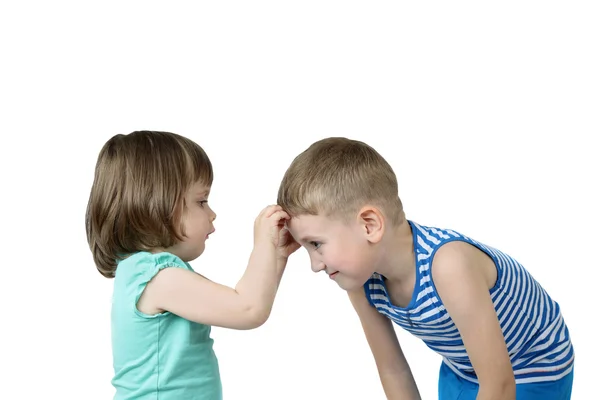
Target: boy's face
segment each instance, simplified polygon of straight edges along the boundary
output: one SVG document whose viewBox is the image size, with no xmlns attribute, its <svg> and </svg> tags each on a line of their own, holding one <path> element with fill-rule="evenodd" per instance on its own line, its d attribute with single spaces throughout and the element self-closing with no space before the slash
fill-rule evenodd
<svg viewBox="0 0 600 400">
<path fill-rule="evenodd" d="M 359 219 L 347 222 L 318 215 L 303 215 L 291 218 L 287 223 L 288 229 L 296 241 L 307 250 L 311 261 L 312 270 L 316 272 L 325 271 L 343 290 L 352 290 L 362 286 L 374 272 L 376 264 L 375 247 L 369 240 L 366 232 Z"/>
</svg>

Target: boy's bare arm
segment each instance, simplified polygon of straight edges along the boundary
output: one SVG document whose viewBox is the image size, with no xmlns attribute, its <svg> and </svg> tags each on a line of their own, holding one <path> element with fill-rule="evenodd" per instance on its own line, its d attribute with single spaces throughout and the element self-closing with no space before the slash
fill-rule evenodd
<svg viewBox="0 0 600 400">
<path fill-rule="evenodd" d="M 348 292 L 350 300 L 359 317 L 368 343 L 373 354 L 383 388 L 388 400 L 421 400 L 420 395 L 410 368 L 400 346 L 391 321 L 375 309 L 367 300 L 362 287 L 356 290 Z"/>
<path fill-rule="evenodd" d="M 460 242 L 451 242 L 441 247 L 435 256 L 432 267 L 432 277 L 441 300 L 460 333 L 470 360 L 478 377 L 479 389 L 477 400 L 514 400 L 516 396 L 516 385 L 511 363 L 504 338 L 489 291 L 489 274 L 486 278 L 486 267 L 488 271 L 494 263 L 487 256 L 482 258 L 479 250 L 468 244 Z"/>
</svg>

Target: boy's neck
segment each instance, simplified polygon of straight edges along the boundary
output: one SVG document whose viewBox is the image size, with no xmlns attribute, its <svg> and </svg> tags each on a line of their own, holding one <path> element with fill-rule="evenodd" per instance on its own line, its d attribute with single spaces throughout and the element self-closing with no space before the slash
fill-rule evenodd
<svg viewBox="0 0 600 400">
<path fill-rule="evenodd" d="M 404 281 L 415 274 L 416 262 L 414 252 L 414 247 L 412 230 L 407 220 L 405 218 L 400 225 L 393 228 L 385 234 L 382 243 L 382 256 L 381 261 L 377 267 L 376 272 L 384 276 L 391 281 Z"/>
</svg>

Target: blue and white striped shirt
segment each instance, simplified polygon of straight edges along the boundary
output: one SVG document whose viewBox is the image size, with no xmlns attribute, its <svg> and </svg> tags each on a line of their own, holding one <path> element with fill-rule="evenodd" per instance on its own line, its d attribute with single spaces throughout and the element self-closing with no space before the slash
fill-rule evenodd
<svg viewBox="0 0 600 400">
<path fill-rule="evenodd" d="M 574 352 L 567 327 L 562 317 L 559 306 L 527 271 L 514 259 L 498 250 L 480 243 L 452 230 L 421 226 L 409 220 L 413 235 L 413 240 L 416 259 L 416 284 L 412 299 L 406 309 L 392 304 L 386 289 L 385 276 L 375 273 L 364 285 L 367 298 L 378 311 L 423 341 L 430 348 L 442 356 L 446 365 L 462 378 L 477 383 L 477 378 L 459 333 L 439 297 L 431 278 L 431 264 L 436 251 L 444 244 L 453 241 L 462 241 L 475 246 L 490 256 L 496 265 L 498 278 L 490 293 L 504 335 L 517 384 L 558 380 L 572 371 L 574 359 Z"/>
</svg>

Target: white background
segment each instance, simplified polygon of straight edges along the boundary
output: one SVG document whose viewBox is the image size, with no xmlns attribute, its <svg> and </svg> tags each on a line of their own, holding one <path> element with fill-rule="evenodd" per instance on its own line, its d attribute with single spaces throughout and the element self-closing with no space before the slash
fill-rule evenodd
<svg viewBox="0 0 600 400">
<path fill-rule="evenodd" d="M 421 224 L 452 228 L 517 257 L 561 305 L 577 352 L 573 399 L 590 399 L 585 391 L 596 391 L 598 366 L 597 317 L 598 249 L 598 143 L 600 104 L 600 16 L 598 2 L 460 2 L 322 1 L 160 2 L 153 1 L 87 2 L 37 1 L 3 2 L 0 6 L 0 155 L 2 229 L 0 294 L 2 309 L 0 398 L 13 399 L 110 399 L 113 393 L 109 311 L 113 284 L 96 271 L 85 240 L 84 215 L 98 149 L 112 135 L 142 129 L 174 131 L 196 140 L 212 158 L 216 175 L 210 203 L 219 215 L 205 254 L 191 265 L 212 279 L 234 286 L 243 272 L 252 244 L 252 222 L 263 206 L 274 202 L 280 179 L 293 157 L 314 141 L 329 136 L 344 136 L 365 141 L 380 151 L 396 171 L 407 216 Z M 385 399 L 368 347 L 344 292 L 324 276 L 312 274 L 304 249 L 291 258 L 270 320 L 258 330 L 241 332 L 213 329 L 226 399 Z M 397 330 L 424 399 L 435 399 L 439 358 L 413 337 Z"/>
</svg>

